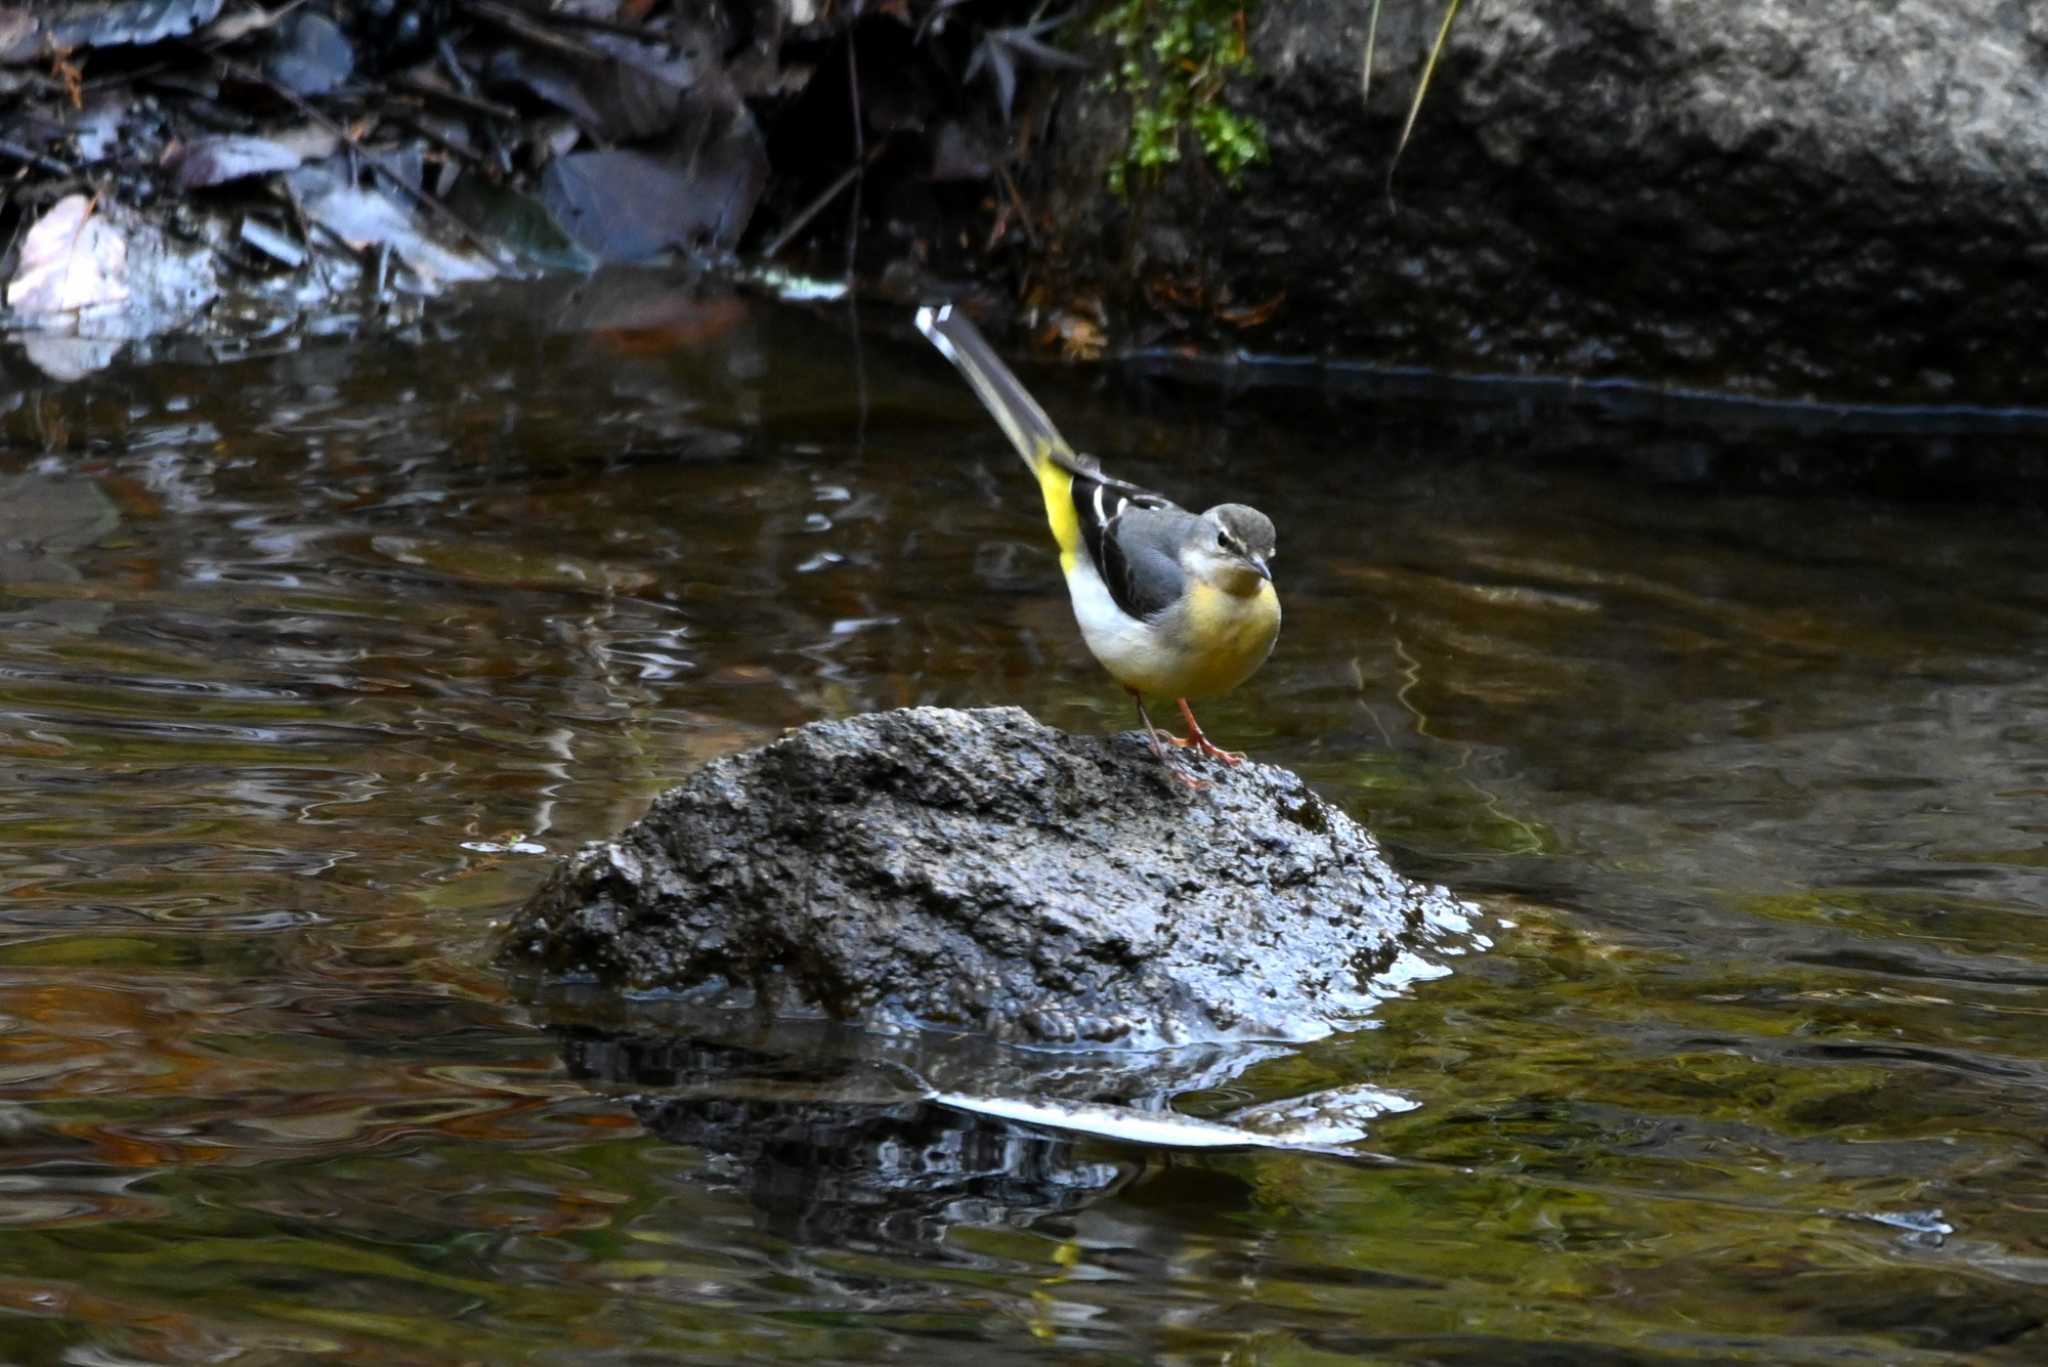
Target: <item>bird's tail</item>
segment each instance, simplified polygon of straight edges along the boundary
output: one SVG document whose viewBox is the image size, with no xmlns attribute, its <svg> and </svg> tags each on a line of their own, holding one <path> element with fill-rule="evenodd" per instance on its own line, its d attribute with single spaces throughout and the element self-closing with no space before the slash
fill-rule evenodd
<svg viewBox="0 0 2048 1367">
<path fill-rule="evenodd" d="M 1093 463 L 1075 452 L 1054 426 L 1049 417 L 965 314 L 948 305 L 919 308 L 915 321 L 920 331 L 958 368 L 1032 470 L 1043 481 L 1048 460 L 1068 471 L 1095 474 Z"/>
</svg>

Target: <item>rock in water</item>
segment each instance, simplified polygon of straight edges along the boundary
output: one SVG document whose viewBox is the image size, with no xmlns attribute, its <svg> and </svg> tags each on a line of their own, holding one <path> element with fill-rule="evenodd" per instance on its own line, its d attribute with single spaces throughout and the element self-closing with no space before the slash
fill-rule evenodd
<svg viewBox="0 0 2048 1367">
<path fill-rule="evenodd" d="M 505 962 L 555 978 L 594 980 L 612 989 L 675 991 L 714 1006 L 752 1002 L 886 1027 L 936 1025 L 1027 1043 L 1145 1047 L 1228 1039 L 1308 1039 L 1357 1021 L 1387 989 L 1382 979 L 1406 948 L 1445 928 L 1464 929 L 1464 908 L 1441 889 L 1409 882 L 1387 867 L 1370 835 L 1287 770 L 1248 762 L 1190 796 L 1168 780 L 1139 736 L 1078 737 L 1041 726 L 1022 711 L 916 708 L 811 724 L 766 747 L 717 760 L 662 797 L 620 838 L 587 846 L 569 859 L 515 918 L 500 949 Z"/>
</svg>

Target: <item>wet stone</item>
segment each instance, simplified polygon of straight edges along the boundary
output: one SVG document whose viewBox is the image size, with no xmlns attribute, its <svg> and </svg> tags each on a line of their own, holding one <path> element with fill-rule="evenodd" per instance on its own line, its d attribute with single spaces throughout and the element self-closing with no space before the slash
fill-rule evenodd
<svg viewBox="0 0 2048 1367">
<path fill-rule="evenodd" d="M 507 928 L 499 953 L 516 970 L 633 992 L 671 992 L 708 1006 L 754 1004 L 891 1028 L 934 1025 L 1028 1043 L 1146 1048 L 1223 1040 L 1315 1038 L 1361 1021 L 1405 950 L 1442 925 L 1463 923 L 1462 906 L 1441 889 L 1406 880 L 1385 864 L 1371 835 L 1286 770 L 1256 763 L 1204 769 L 1212 786 L 1189 794 L 1163 774 L 1140 735 L 1075 736 L 1041 726 L 1022 711 L 917 708 L 809 724 L 771 745 L 715 761 L 663 797 L 617 840 L 590 844 L 562 864 Z"/>
</svg>

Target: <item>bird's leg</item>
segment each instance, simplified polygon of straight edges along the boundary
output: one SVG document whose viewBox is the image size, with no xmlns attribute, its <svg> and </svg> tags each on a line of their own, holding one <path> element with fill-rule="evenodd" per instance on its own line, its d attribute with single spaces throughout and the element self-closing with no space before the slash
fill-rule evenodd
<svg viewBox="0 0 2048 1367">
<path fill-rule="evenodd" d="M 1207 782 L 1184 773 L 1170 760 L 1162 743 L 1162 738 L 1178 745 L 1184 743 L 1180 739 L 1160 730 L 1153 725 L 1143 704 L 1142 696 L 1135 690 L 1127 690 L 1133 698 L 1142 725 L 1156 757 L 1169 774 L 1192 790 L 1199 790 L 1210 786 Z"/>
<path fill-rule="evenodd" d="M 1199 726 L 1186 698 L 1176 700 L 1190 733 L 1186 739 L 1174 738 L 1177 745 L 1195 747 L 1199 752 L 1220 760 L 1231 767 L 1243 762 L 1246 757 L 1243 752 L 1232 752 L 1217 746 L 1209 740 Z"/>
</svg>

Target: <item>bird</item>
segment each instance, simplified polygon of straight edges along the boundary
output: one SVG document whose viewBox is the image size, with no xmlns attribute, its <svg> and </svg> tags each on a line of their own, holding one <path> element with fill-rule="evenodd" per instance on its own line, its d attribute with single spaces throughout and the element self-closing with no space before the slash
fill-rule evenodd
<svg viewBox="0 0 2048 1367">
<path fill-rule="evenodd" d="M 915 316 L 917 328 L 958 369 L 1010 440 L 1038 483 L 1080 631 L 1095 660 L 1130 694 L 1153 753 L 1172 776 L 1193 790 L 1209 786 L 1170 761 L 1165 744 L 1237 766 L 1245 756 L 1216 746 L 1201 729 L 1188 700 L 1228 693 L 1249 679 L 1269 657 L 1283 616 L 1270 567 L 1276 552 L 1276 527 L 1266 515 L 1244 504 L 1225 503 L 1195 515 L 1164 496 L 1107 475 L 1093 458 L 1075 450 L 966 315 L 950 304 L 920 307 Z M 1147 695 L 1175 700 L 1188 729 L 1186 738 L 1155 727 L 1144 703 Z"/>
</svg>

